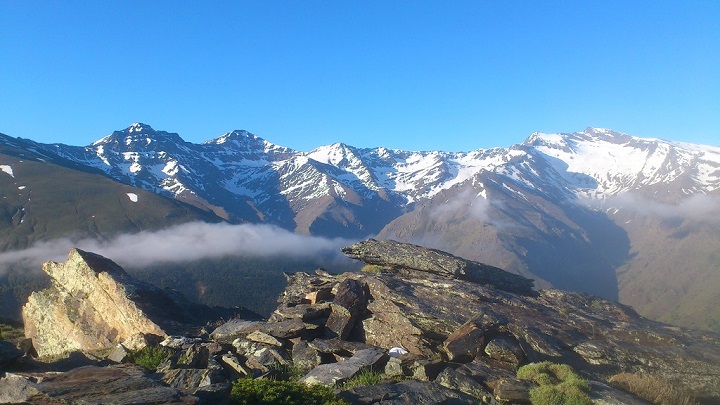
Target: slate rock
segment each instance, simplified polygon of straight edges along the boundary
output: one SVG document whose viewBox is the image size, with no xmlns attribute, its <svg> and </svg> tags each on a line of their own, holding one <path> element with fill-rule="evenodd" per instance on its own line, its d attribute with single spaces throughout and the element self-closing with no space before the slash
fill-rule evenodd
<svg viewBox="0 0 720 405">
<path fill-rule="evenodd" d="M 525 362 L 526 358 L 522 349 L 517 341 L 514 337 L 505 335 L 498 335 L 488 342 L 484 350 L 485 354 L 492 359 L 502 362 L 507 363 L 515 369 Z"/>
<path fill-rule="evenodd" d="M 450 361 L 464 363 L 472 361 L 481 350 L 486 341 L 488 332 L 478 325 L 478 317 L 468 321 L 448 337 L 443 343 L 443 348 Z"/>
<path fill-rule="evenodd" d="M 367 284 L 358 281 L 353 279 L 346 279 L 338 285 L 336 293 L 331 306 L 331 312 L 324 326 L 336 336 L 344 340 L 348 337 L 357 320 L 365 313 L 370 295 Z"/>
<path fill-rule="evenodd" d="M 298 381 L 308 385 L 317 384 L 332 386 L 336 384 L 340 384 L 352 378 L 365 369 L 382 369 L 389 356 L 384 350 L 378 349 L 363 349 L 356 352 L 350 359 L 336 363 L 318 365 Z"/>
<path fill-rule="evenodd" d="M 238 357 L 231 353 L 226 353 L 221 356 L 219 360 L 220 364 L 224 366 L 225 369 L 230 371 L 230 373 L 240 377 L 244 376 L 248 376 L 252 375 L 252 371 L 246 368 Z"/>
<path fill-rule="evenodd" d="M 397 383 L 389 383 L 361 386 L 339 391 L 339 397 L 354 404 L 410 405 L 425 404 L 477 404 L 477 399 L 461 392 L 449 389 L 433 382 L 408 381 Z"/>
<path fill-rule="evenodd" d="M 123 345 L 117 344 L 106 358 L 116 363 L 122 363 L 128 358 L 129 353 Z"/>
<path fill-rule="evenodd" d="M 493 393 L 498 400 L 514 403 L 530 404 L 530 396 L 529 392 L 531 388 L 535 386 L 535 384 L 531 382 L 514 379 L 502 379 L 497 382 L 493 388 Z"/>
<path fill-rule="evenodd" d="M 318 351 L 310 346 L 307 341 L 301 340 L 292 346 L 292 362 L 294 366 L 306 373 L 316 367 L 320 362 Z"/>
<path fill-rule="evenodd" d="M 198 398 L 184 394 L 175 388 L 164 386 L 159 382 L 147 377 L 139 367 L 127 364 L 104 367 L 90 366 L 81 367 L 62 373 L 43 373 L 30 378 L 26 378 L 25 388 L 21 388 L 20 394 L 29 396 L 21 401 L 13 399 L 8 402 L 22 402 L 54 404 L 59 403 L 108 404 L 193 404 L 198 402 Z M 19 387 L 22 383 L 17 376 L 13 376 L 8 382 L 5 378 L 0 380 L 0 399 L 4 399 L 2 390 L 7 386 Z"/>
<path fill-rule="evenodd" d="M 178 360 L 178 366 L 185 368 L 196 369 L 206 368 L 208 363 L 209 356 L 209 352 L 208 348 L 200 344 L 196 344 L 189 347 L 185 350 L 183 354 Z"/>
<path fill-rule="evenodd" d="M 486 387 L 466 375 L 459 373 L 454 368 L 447 367 L 441 372 L 435 380 L 435 382 L 447 388 L 465 393 L 475 398 L 482 403 L 490 403 L 493 397 Z"/>
<path fill-rule="evenodd" d="M 243 337 L 252 332 L 259 329 L 263 323 L 258 321 L 252 321 L 236 318 L 230 320 L 213 330 L 210 334 L 210 338 L 220 342 L 231 342 L 239 337 Z"/>
<path fill-rule="evenodd" d="M 420 246 L 388 240 L 379 241 L 371 239 L 340 249 L 346 256 L 368 263 L 393 269 L 402 268 L 429 273 L 445 277 L 465 280 L 480 284 L 489 285 L 498 289 L 524 295 L 533 295 L 533 280 L 481 263 L 460 258 L 443 251 L 426 248 Z"/>
<path fill-rule="evenodd" d="M 193 393 L 199 388 L 214 384 L 223 380 L 216 371 L 205 369 L 188 369 L 176 369 L 170 370 L 164 373 L 161 379 L 168 385 L 181 391 L 187 393 Z"/>
<path fill-rule="evenodd" d="M 285 346 L 285 342 L 283 342 L 271 335 L 257 330 L 247 335 L 245 339 L 273 346 L 280 347 Z"/>
<path fill-rule="evenodd" d="M 296 318 L 277 322 L 270 322 L 263 324 L 259 330 L 277 338 L 284 339 L 290 339 L 298 337 L 307 337 L 315 335 L 318 328 L 318 325 L 306 324 L 300 319 Z"/>
</svg>

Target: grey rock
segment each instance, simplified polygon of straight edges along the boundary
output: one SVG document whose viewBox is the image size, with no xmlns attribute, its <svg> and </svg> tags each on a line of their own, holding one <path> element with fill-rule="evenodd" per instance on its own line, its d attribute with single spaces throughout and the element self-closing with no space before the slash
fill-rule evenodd
<svg viewBox="0 0 720 405">
<path fill-rule="evenodd" d="M 493 388 L 493 392 L 497 400 L 515 403 L 530 404 L 530 396 L 529 391 L 535 384 L 527 381 L 523 381 L 515 379 L 502 379 L 497 382 Z"/>
<path fill-rule="evenodd" d="M 520 345 L 514 337 L 507 335 L 498 335 L 488 342 L 484 350 L 485 354 L 492 359 L 509 364 L 514 369 L 525 362 L 525 356 Z"/>
<path fill-rule="evenodd" d="M 412 405 L 422 404 L 424 405 L 439 404 L 477 404 L 477 399 L 461 392 L 449 389 L 432 382 L 408 381 L 397 383 L 389 383 L 366 386 L 360 386 L 345 390 L 339 391 L 339 396 L 343 399 L 354 404 Z"/>
<path fill-rule="evenodd" d="M 129 353 L 121 344 L 117 344 L 110 353 L 107 358 L 112 361 L 116 363 L 120 363 L 124 362 L 127 358 L 129 354 Z"/>
<path fill-rule="evenodd" d="M 415 380 L 424 381 L 434 381 L 441 371 L 446 368 L 446 363 L 440 360 L 424 359 L 420 359 L 413 362 L 409 367 L 412 376 Z"/>
<path fill-rule="evenodd" d="M 275 322 L 290 319 L 299 319 L 304 322 L 308 322 L 322 318 L 327 318 L 331 312 L 330 303 L 323 303 L 319 304 L 300 304 L 293 307 L 280 307 L 274 311 L 269 320 L 271 322 Z"/>
<path fill-rule="evenodd" d="M 352 378 L 365 369 L 381 369 L 389 357 L 383 350 L 377 349 L 364 349 L 356 352 L 350 359 L 336 363 L 319 365 L 313 369 L 298 381 L 309 385 L 318 384 L 329 386 L 342 383 Z"/>
<path fill-rule="evenodd" d="M 251 321 L 235 318 L 225 323 L 213 330 L 210 334 L 210 338 L 214 339 L 220 342 L 231 342 L 239 337 L 243 337 L 252 332 L 259 329 L 263 323 L 258 321 Z"/>
<path fill-rule="evenodd" d="M 182 356 L 178 360 L 178 366 L 185 368 L 198 368 L 196 369 L 206 368 L 208 364 L 209 354 L 208 348 L 200 344 L 196 344 L 189 347 L 185 350 Z"/>
<path fill-rule="evenodd" d="M 235 374 L 237 376 L 249 376 L 253 373 L 249 369 L 245 367 L 239 359 L 234 354 L 230 353 L 226 353 L 220 357 L 219 361 L 224 367 L 226 369 L 230 370 L 231 374 Z"/>
<path fill-rule="evenodd" d="M 515 274 L 509 273 L 501 269 L 481 263 L 463 259 L 442 251 L 430 249 L 415 245 L 388 240 L 380 241 L 370 239 L 341 249 L 346 256 L 371 264 L 392 268 L 401 268 L 425 272 L 451 278 L 467 280 L 476 283 L 488 285 L 501 290 L 528 295 L 533 295 L 533 280 Z"/>
<path fill-rule="evenodd" d="M 455 369 L 448 367 L 441 372 L 435 380 L 435 382 L 447 388 L 462 392 L 471 396 L 483 403 L 490 403 L 493 397 L 486 387 L 466 375 L 459 373 Z"/>
<path fill-rule="evenodd" d="M 221 382 L 222 380 L 215 370 L 203 369 L 191 369 L 176 369 L 170 370 L 164 373 L 161 379 L 168 385 L 181 391 L 187 393 L 193 393 L 199 388 L 211 385 L 218 382 Z"/>
<path fill-rule="evenodd" d="M 87 366 L 78 368 L 62 373 L 47 373 L 35 374 L 31 377 L 20 377 L 27 379 L 23 389 L 23 382 L 16 376 L 11 377 L 11 385 L 20 389 L 20 394 L 28 397 L 23 401 L 33 403 L 46 403 L 50 404 L 61 403 L 104 404 L 152 404 L 156 403 L 179 404 L 192 404 L 198 402 L 197 398 L 185 394 L 174 388 L 165 386 L 158 382 L 145 376 L 141 369 L 133 365 L 124 364 L 105 367 Z M 0 397 L 7 384 L 4 378 L 0 383 Z M 23 402 L 13 400 L 10 402 Z"/>
<path fill-rule="evenodd" d="M 245 339 L 273 346 L 282 347 L 286 345 L 286 343 L 281 341 L 273 336 L 258 330 L 247 335 Z"/>
<path fill-rule="evenodd" d="M 37 384 L 29 378 L 17 374 L 9 373 L 5 373 L 4 377 L 0 378 L 0 403 L 29 403 L 34 398 L 45 397 L 37 387 Z"/>
<path fill-rule="evenodd" d="M 318 327 L 319 326 L 305 323 L 300 319 L 295 318 L 293 319 L 276 322 L 269 322 L 263 325 L 259 330 L 277 338 L 288 339 L 299 337 L 305 337 L 312 336 L 317 334 Z"/>
<path fill-rule="evenodd" d="M 305 340 L 301 340 L 294 344 L 292 350 L 292 361 L 294 366 L 306 373 L 320 364 L 318 352 L 313 348 Z"/>
</svg>

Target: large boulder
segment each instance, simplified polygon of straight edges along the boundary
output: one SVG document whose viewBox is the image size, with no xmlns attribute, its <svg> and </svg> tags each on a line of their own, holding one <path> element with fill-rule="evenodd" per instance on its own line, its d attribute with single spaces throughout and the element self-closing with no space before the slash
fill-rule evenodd
<svg viewBox="0 0 720 405">
<path fill-rule="evenodd" d="M 164 337 L 171 334 L 186 335 L 196 335 L 207 322 L 223 317 L 227 318 L 237 315 L 260 318 L 246 309 L 219 309 L 191 303 L 177 293 L 169 292 L 133 279 L 118 265 L 105 257 L 78 249 L 72 249 L 66 263 L 46 262 L 42 269 L 52 278 L 52 287 L 32 293 L 22 311 L 26 336 L 32 339 L 39 356 L 57 355 L 76 350 L 94 350 L 112 347 L 131 338 L 136 339 L 138 335 L 150 335 Z"/>
<path fill-rule="evenodd" d="M 388 240 L 381 241 L 370 239 L 341 249 L 346 256 L 363 261 L 364 263 L 386 267 L 392 269 L 414 270 L 450 278 L 460 279 L 491 286 L 495 288 L 515 293 L 528 295 L 533 293 L 533 280 L 507 272 L 499 268 L 485 264 L 460 258 L 443 251 L 426 248 L 420 246 Z"/>
</svg>

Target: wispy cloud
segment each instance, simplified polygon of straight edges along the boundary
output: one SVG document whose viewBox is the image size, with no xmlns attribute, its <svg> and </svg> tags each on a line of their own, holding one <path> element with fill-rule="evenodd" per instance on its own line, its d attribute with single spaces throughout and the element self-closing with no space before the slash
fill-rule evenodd
<svg viewBox="0 0 720 405">
<path fill-rule="evenodd" d="M 304 258 L 323 258 L 329 261 L 343 260 L 344 256 L 339 252 L 339 248 L 355 241 L 339 238 L 331 239 L 311 236 L 299 235 L 277 227 L 268 225 L 249 225 L 212 224 L 195 222 L 180 225 L 153 232 L 144 232 L 120 235 L 108 241 L 60 239 L 39 242 L 24 250 L 0 253 L 0 275 L 11 265 L 40 269 L 42 263 L 46 261 L 64 261 L 71 247 L 76 247 L 102 255 L 127 268 L 137 268 L 159 263 L 179 263 L 211 258 L 230 257 L 259 257 L 280 256 Z"/>
</svg>

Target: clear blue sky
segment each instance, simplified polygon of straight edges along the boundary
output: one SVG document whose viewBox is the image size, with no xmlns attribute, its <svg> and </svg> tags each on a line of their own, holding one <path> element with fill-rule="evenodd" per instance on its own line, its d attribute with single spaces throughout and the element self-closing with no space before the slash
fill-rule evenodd
<svg viewBox="0 0 720 405">
<path fill-rule="evenodd" d="M 303 150 L 338 141 L 361 147 L 384 146 L 403 149 L 460 151 L 519 143 L 532 132 L 571 132 L 593 126 L 610 128 L 634 135 L 720 145 L 720 1 L 313 1 L 38 1 L 0 0 L 0 133 L 42 141 L 84 145 L 137 121 L 178 134 L 188 141 L 202 142 L 234 129 L 245 129 L 277 144 Z"/>
</svg>

